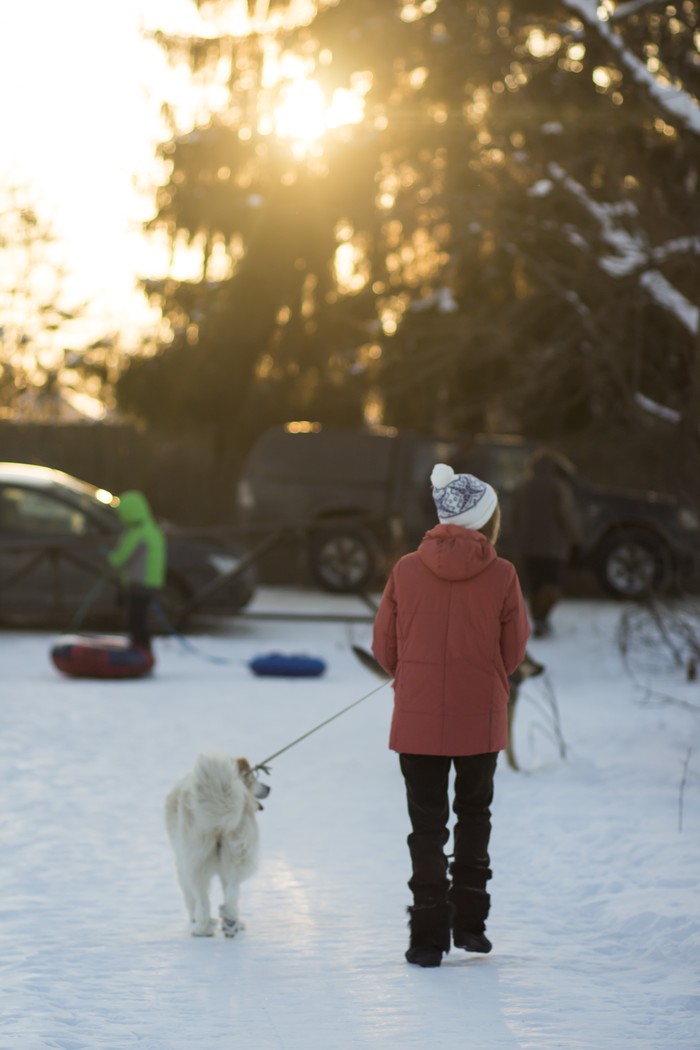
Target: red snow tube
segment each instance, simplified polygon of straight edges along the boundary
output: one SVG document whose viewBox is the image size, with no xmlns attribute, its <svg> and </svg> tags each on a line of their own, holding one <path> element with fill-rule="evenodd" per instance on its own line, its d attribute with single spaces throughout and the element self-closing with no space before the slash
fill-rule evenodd
<svg viewBox="0 0 700 1050">
<path fill-rule="evenodd" d="M 51 659 L 58 670 L 70 676 L 106 679 L 135 678 L 145 676 L 152 670 L 155 661 L 152 653 L 145 649 L 133 646 L 129 639 L 119 636 L 94 636 L 68 635 L 62 637 L 51 649 Z"/>
</svg>

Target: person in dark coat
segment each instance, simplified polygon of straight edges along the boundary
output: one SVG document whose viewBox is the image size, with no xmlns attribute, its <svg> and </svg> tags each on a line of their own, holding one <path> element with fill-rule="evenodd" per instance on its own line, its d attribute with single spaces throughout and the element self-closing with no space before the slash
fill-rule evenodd
<svg viewBox="0 0 700 1050">
<path fill-rule="evenodd" d="M 582 540 L 582 528 L 570 480 L 570 467 L 567 461 L 550 450 L 544 448 L 536 451 L 530 459 L 530 477 L 519 486 L 513 494 L 512 513 L 513 533 L 534 629 L 534 637 L 544 637 L 551 632 L 550 614 L 561 598 L 563 572 Z"/>
<path fill-rule="evenodd" d="M 437 464 L 430 475 L 440 524 L 426 534 L 417 550 L 401 558 L 391 572 L 376 616 L 373 637 L 373 655 L 394 681 L 394 705 L 389 746 L 399 754 L 412 830 L 408 840 L 412 869 L 408 962 L 425 967 L 439 966 L 450 945 L 474 952 L 489 952 L 492 946 L 484 931 L 491 899 L 485 887 L 492 874 L 489 866 L 490 810 L 498 752 L 507 746 L 509 677 L 522 662 L 530 630 L 525 606 L 514 565 L 498 556 L 494 547 L 500 523 L 500 510 L 494 488 L 470 474 L 457 474 L 446 464 Z M 454 860 L 449 872 L 444 847 L 449 837 L 449 774 L 454 765 L 455 777 L 453 808 L 457 818 L 454 830 Z"/>
</svg>

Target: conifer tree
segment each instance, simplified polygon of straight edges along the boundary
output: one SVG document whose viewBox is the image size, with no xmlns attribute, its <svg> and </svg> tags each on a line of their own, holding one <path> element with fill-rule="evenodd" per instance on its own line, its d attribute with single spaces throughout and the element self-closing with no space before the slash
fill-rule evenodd
<svg viewBox="0 0 700 1050">
<path fill-rule="evenodd" d="M 248 4 L 249 21 L 236 31 L 213 30 L 198 38 L 160 38 L 174 59 L 187 57 L 202 104 L 201 118 L 185 128 L 173 117 L 173 135 L 162 148 L 171 165 L 153 225 L 200 245 L 202 265 L 197 281 L 150 284 L 172 328 L 172 339 L 156 357 L 134 363 L 121 380 L 121 400 L 162 421 L 216 422 L 224 433 L 253 433 L 272 420 L 300 414 L 343 423 L 364 418 L 456 432 L 495 424 L 549 437 L 598 426 L 602 419 L 640 427 L 653 414 L 679 419 L 687 434 L 698 434 L 698 267 L 697 192 L 700 120 L 697 1 L 527 0 L 481 3 L 470 0 L 321 0 L 311 3 Z M 321 97 L 326 130 L 316 138 L 303 123 Z M 203 5 L 220 28 L 236 4 Z M 295 109 L 300 131 L 282 126 Z"/>
</svg>

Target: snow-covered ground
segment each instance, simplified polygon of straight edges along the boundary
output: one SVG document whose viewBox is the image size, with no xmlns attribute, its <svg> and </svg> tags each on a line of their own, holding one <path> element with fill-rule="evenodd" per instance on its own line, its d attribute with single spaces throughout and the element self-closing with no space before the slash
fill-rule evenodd
<svg viewBox="0 0 700 1050">
<path fill-rule="evenodd" d="M 260 761 L 380 683 L 351 653 L 349 643 L 368 644 L 369 623 L 237 619 L 190 640 L 202 653 L 232 661 L 218 664 L 186 651 L 173 639 L 158 639 L 156 675 L 133 683 L 65 679 L 49 663 L 51 635 L 0 634 L 2 841 L 0 951 L 3 993 L 1 1050 L 207 1050 L 240 1046 L 250 1050 L 333 1050 L 473 1047 L 494 1050 L 521 1048 L 699 1050 L 700 1038 L 700 682 L 689 683 L 663 654 L 645 653 L 639 676 L 683 704 L 643 694 L 624 668 L 614 640 L 621 607 L 599 601 L 565 602 L 556 613 L 556 637 L 530 645 L 547 666 L 569 753 L 563 762 L 553 739 L 546 681 L 533 679 L 520 694 L 514 737 L 524 772 L 511 771 L 502 755 L 496 779 L 492 845 L 492 955 L 479 957 L 453 951 L 436 971 L 405 964 L 408 857 L 405 841 L 408 826 L 397 759 L 386 747 L 392 695 L 388 686 L 275 760 L 268 781 L 273 788 L 261 817 L 261 863 L 258 875 L 243 886 L 241 911 L 248 928 L 234 940 L 190 938 L 162 818 L 163 797 L 203 749 L 225 750 Z M 322 655 L 329 669 L 320 679 L 256 679 L 245 666 L 248 658 L 274 650 Z M 263 589 L 255 609 L 367 613 L 355 599 Z"/>
</svg>

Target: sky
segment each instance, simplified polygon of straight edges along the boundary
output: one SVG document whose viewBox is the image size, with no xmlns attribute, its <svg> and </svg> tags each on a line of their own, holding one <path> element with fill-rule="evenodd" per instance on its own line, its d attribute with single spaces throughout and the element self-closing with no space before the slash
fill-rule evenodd
<svg viewBox="0 0 700 1050">
<path fill-rule="evenodd" d="M 172 70 L 161 48 L 143 33 L 156 28 L 186 33 L 207 30 L 191 0 L 120 0 L 117 4 L 88 0 L 25 0 L 20 4 L 0 4 L 0 39 L 3 45 L 0 67 L 0 184 L 28 186 L 42 218 L 49 221 L 65 252 L 64 259 L 72 276 L 65 289 L 76 302 L 90 301 L 89 314 L 105 321 L 105 329 L 133 335 L 157 323 L 158 315 L 135 287 L 138 276 L 160 277 L 169 269 L 169 247 L 163 237 L 144 239 L 141 225 L 154 214 L 155 187 L 165 178 L 155 154 L 157 145 L 169 137 L 159 114 L 164 99 L 176 104 L 183 113 L 190 112 L 192 99 L 187 69 Z M 262 0 L 250 5 L 244 0 L 234 0 L 219 13 L 220 27 L 236 33 L 249 31 L 249 12 L 264 20 L 267 4 Z M 296 98 L 288 119 L 299 121 L 299 112 L 310 109 L 308 97 Z M 306 11 L 310 0 L 296 0 L 296 6 Z M 185 269 L 179 276 L 190 276 L 185 252 Z"/>
<path fill-rule="evenodd" d="M 490 955 L 475 956 L 453 949 L 436 970 L 423 970 L 405 963 L 409 871 L 406 804 L 397 756 L 387 749 L 392 692 L 354 658 L 350 644 L 367 645 L 372 633 L 365 607 L 356 598 L 261 586 L 248 616 L 227 619 L 190 638 L 187 651 L 173 638 L 157 638 L 154 676 L 136 681 L 79 680 L 60 675 L 49 661 L 55 634 L 0 632 L 0 795 L 2 802 L 0 849 L 0 1047 L 4 1050 L 314 1050 L 602 1050 L 697 1050 L 700 1027 L 700 912 L 696 887 L 700 860 L 700 691 L 675 662 L 651 621 L 629 634 L 626 667 L 615 638 L 628 607 L 604 600 L 565 600 L 553 613 L 553 636 L 531 641 L 531 654 L 546 665 L 546 678 L 531 678 L 521 690 L 514 721 L 514 744 L 521 772 L 499 759 L 493 807 Z M 241 887 L 241 916 L 246 928 L 234 938 L 191 938 L 163 818 L 165 795 L 204 750 L 224 751 L 259 763 L 364 695 L 364 701 L 272 760 L 260 826 L 260 870 Z M 247 661 L 270 651 L 319 655 L 328 665 L 320 679 L 256 678 Z M 552 696 L 560 716 L 566 759 L 553 736 Z M 222 898 L 213 886 L 214 915 Z"/>
<path fill-rule="evenodd" d="M 158 112 L 168 67 L 159 48 L 140 34 L 146 13 L 150 24 L 167 23 L 188 7 L 185 0 L 121 0 L 117 3 L 102 3 L 91 0 L 24 0 L 0 5 L 0 39 L 3 43 L 0 67 L 0 177 L 3 182 L 31 186 L 38 207 L 64 245 L 66 265 L 75 276 L 69 287 L 79 301 L 92 300 L 91 312 L 107 319 L 107 328 L 148 325 L 155 317 L 134 285 L 137 274 L 162 260 L 162 252 L 147 251 L 140 233 L 141 223 L 153 213 L 153 187 L 158 174 L 154 148 L 162 133 Z"/>
</svg>

